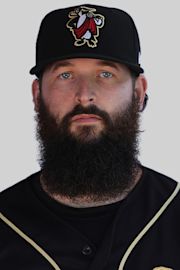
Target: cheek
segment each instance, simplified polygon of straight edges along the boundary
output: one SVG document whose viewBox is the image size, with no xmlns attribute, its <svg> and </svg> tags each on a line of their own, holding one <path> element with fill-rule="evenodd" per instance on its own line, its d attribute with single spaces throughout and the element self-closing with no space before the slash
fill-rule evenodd
<svg viewBox="0 0 180 270">
<path fill-rule="evenodd" d="M 61 118 L 63 117 L 73 109 L 73 105 L 72 98 L 71 96 L 61 92 L 56 89 L 52 89 L 49 91 L 44 91 L 43 96 L 44 101 L 52 115 L 56 117 Z"/>
<path fill-rule="evenodd" d="M 133 92 L 132 87 L 123 86 L 121 87 L 116 89 L 115 88 L 113 92 L 107 94 L 105 97 L 105 94 L 103 98 L 104 100 L 104 104 L 106 104 L 106 108 L 107 112 L 111 113 L 123 111 L 129 104 L 132 100 Z"/>
</svg>

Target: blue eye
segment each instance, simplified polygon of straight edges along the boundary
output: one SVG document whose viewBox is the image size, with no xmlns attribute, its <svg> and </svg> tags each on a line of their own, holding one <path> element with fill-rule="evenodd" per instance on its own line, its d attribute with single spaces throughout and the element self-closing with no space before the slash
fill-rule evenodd
<svg viewBox="0 0 180 270">
<path fill-rule="evenodd" d="M 113 76 L 112 73 L 106 71 L 102 71 L 104 72 L 101 72 L 100 77 L 105 78 L 111 78 Z"/>
<path fill-rule="evenodd" d="M 73 75 L 69 72 L 64 72 L 62 73 L 58 76 L 62 79 L 66 80 L 71 78 L 72 76 Z"/>
</svg>

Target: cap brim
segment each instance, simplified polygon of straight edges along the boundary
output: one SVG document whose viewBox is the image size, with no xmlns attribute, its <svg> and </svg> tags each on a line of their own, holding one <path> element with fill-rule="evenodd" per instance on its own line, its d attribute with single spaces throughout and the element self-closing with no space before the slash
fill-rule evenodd
<svg viewBox="0 0 180 270">
<path fill-rule="evenodd" d="M 30 74 L 32 75 L 36 74 L 35 75 L 39 76 L 39 75 L 44 69 L 48 65 L 51 63 L 61 60 L 79 58 L 91 58 L 98 59 L 107 60 L 123 64 L 129 67 L 129 69 L 133 71 L 137 74 L 144 73 L 144 71 L 141 67 L 140 65 L 136 65 L 122 59 L 119 59 L 102 55 L 96 54 L 87 54 L 80 53 L 82 54 L 68 55 L 59 57 L 51 58 L 45 61 L 40 62 L 40 63 L 32 68 L 31 67 Z"/>
</svg>

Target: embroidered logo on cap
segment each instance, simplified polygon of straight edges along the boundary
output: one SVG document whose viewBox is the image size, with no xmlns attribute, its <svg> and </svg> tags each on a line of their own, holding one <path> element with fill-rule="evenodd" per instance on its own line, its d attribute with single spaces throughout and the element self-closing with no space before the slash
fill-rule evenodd
<svg viewBox="0 0 180 270">
<path fill-rule="evenodd" d="M 67 23 L 66 26 L 69 28 L 73 35 L 75 39 L 74 45 L 77 46 L 82 46 L 86 44 L 90 47 L 92 48 L 97 47 L 97 43 L 98 43 L 97 37 L 99 36 L 100 28 L 104 27 L 105 18 L 104 16 L 100 14 L 96 14 L 96 9 L 83 6 L 79 6 L 81 7 L 75 9 L 68 14 L 68 15 L 70 19 Z"/>
<path fill-rule="evenodd" d="M 153 270 L 174 270 L 171 268 L 166 267 L 161 266 L 153 268 Z"/>
</svg>

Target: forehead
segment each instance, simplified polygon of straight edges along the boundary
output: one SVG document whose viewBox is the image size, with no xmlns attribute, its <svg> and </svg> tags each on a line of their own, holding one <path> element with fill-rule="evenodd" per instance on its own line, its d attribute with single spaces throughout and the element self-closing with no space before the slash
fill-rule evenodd
<svg viewBox="0 0 180 270">
<path fill-rule="evenodd" d="M 56 61 L 48 65 L 45 70 L 48 71 L 55 71 L 59 68 L 64 67 L 80 68 L 89 67 L 87 68 L 94 67 L 101 67 L 105 66 L 110 67 L 114 69 L 119 70 L 129 71 L 128 67 L 125 65 L 117 62 L 106 60 L 87 58 L 76 58 L 72 59 L 68 59 Z"/>
</svg>

